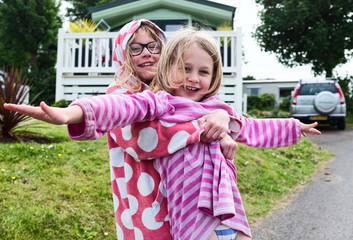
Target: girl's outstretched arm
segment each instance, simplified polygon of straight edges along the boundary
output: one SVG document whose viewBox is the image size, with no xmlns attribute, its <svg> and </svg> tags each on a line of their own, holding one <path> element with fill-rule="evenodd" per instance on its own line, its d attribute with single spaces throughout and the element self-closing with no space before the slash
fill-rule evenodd
<svg viewBox="0 0 353 240">
<path fill-rule="evenodd" d="M 310 124 L 305 124 L 301 122 L 300 123 L 300 127 L 302 135 L 305 137 L 307 136 L 306 133 L 308 133 L 312 135 L 321 135 L 321 132 L 315 128 L 318 124 L 319 123 L 315 122 Z"/>
<path fill-rule="evenodd" d="M 84 114 L 82 109 L 78 106 L 70 106 L 66 108 L 62 108 L 50 107 L 43 102 L 41 102 L 40 107 L 36 107 L 25 105 L 10 104 L 6 103 L 4 105 L 5 108 L 12 111 L 15 111 L 21 114 L 29 116 L 42 121 L 57 125 L 68 124 L 72 124 L 84 122 Z"/>
</svg>

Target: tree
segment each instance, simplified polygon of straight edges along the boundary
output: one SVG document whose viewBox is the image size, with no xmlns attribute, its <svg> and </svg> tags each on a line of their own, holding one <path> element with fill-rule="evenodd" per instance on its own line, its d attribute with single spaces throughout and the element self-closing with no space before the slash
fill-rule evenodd
<svg viewBox="0 0 353 240">
<path fill-rule="evenodd" d="M 91 17 L 88 11 L 89 8 L 94 7 L 101 4 L 112 2 L 114 2 L 114 0 L 73 0 L 72 3 L 73 7 L 67 9 L 67 13 L 66 16 L 70 18 L 70 21 L 75 21 L 79 19 L 84 19 L 86 18 L 90 19 Z"/>
<path fill-rule="evenodd" d="M 30 96 L 34 96 L 43 89 L 46 89 L 40 98 L 49 101 L 54 98 L 55 92 L 55 69 L 57 45 L 57 38 L 58 30 L 62 25 L 62 21 L 58 15 L 59 7 L 55 0 L 2 0 L 0 3 L 0 66 L 4 65 L 13 66 L 22 70 L 30 79 L 34 78 L 33 86 Z"/>
<path fill-rule="evenodd" d="M 337 65 L 346 63 L 352 54 L 353 44 L 353 0 L 338 0 L 334 1 L 326 0 L 320 0 L 316 1 L 308 0 L 256 0 L 256 3 L 263 4 L 263 9 L 260 13 L 261 25 L 257 27 L 254 35 L 263 50 L 276 54 L 278 61 L 287 66 L 291 67 L 300 65 L 311 64 L 313 72 L 317 75 L 325 73 L 327 77 L 331 77 L 334 69 Z"/>
<path fill-rule="evenodd" d="M 347 108 L 347 112 L 353 113 L 353 76 L 348 76 L 348 75 L 345 77 L 339 77 L 337 78 L 340 86 L 344 95 Z"/>
</svg>

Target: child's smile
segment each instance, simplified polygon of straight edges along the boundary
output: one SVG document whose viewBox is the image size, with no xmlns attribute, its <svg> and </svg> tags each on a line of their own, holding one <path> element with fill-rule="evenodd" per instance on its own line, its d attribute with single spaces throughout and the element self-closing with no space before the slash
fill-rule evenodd
<svg viewBox="0 0 353 240">
<path fill-rule="evenodd" d="M 186 90 L 192 91 L 196 91 L 200 89 L 192 87 L 191 87 L 186 86 L 186 88 L 185 86 Z"/>
</svg>

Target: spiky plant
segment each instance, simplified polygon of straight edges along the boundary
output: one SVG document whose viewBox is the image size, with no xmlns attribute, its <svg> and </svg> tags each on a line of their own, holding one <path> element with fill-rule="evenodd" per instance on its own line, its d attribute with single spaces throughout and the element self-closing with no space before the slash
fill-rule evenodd
<svg viewBox="0 0 353 240">
<path fill-rule="evenodd" d="M 22 139 L 15 132 L 19 132 L 20 125 L 25 122 L 30 118 L 26 116 L 16 112 L 10 111 L 4 108 L 4 103 L 24 104 L 27 97 L 32 86 L 32 80 L 29 80 L 26 75 L 22 76 L 22 72 L 17 69 L 13 67 L 8 68 L 4 66 L 3 71 L 3 80 L 5 81 L 0 81 L 0 119 L 1 133 L 3 138 L 10 138 L 15 139 L 22 142 Z M 28 104 L 33 103 L 40 93 L 39 92 Z"/>
<path fill-rule="evenodd" d="M 96 30 L 97 26 L 97 24 L 93 21 L 90 19 L 79 19 L 74 22 L 70 22 L 70 32 L 76 32 L 74 33 L 83 32 L 93 32 Z"/>
</svg>

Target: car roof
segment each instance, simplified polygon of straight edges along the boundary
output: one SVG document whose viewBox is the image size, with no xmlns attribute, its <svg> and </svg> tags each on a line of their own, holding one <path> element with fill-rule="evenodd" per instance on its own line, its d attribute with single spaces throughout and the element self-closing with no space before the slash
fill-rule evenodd
<svg viewBox="0 0 353 240">
<path fill-rule="evenodd" d="M 308 84 L 323 83 L 335 83 L 336 81 L 332 79 L 313 79 L 311 80 L 300 80 L 300 83 L 303 84 Z"/>
</svg>

